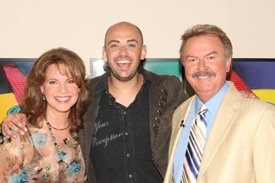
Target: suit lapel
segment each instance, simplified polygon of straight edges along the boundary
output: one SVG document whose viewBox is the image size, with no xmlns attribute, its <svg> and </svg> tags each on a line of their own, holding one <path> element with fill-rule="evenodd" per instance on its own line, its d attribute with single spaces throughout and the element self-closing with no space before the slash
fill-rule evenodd
<svg viewBox="0 0 275 183">
<path fill-rule="evenodd" d="M 172 133 L 171 142 L 173 142 L 173 145 L 171 150 L 171 154 L 174 154 L 176 148 L 178 143 L 181 132 L 184 127 L 191 108 L 193 101 L 194 103 L 195 96 L 191 97 L 193 98 L 190 98 L 186 104 L 187 105 L 184 105 L 180 106 L 179 110 L 174 114 L 176 116 L 175 119 L 173 119 Z"/>
<path fill-rule="evenodd" d="M 198 183 L 205 173 L 207 168 L 211 162 L 211 161 L 215 155 L 221 144 L 223 142 L 235 121 L 236 116 L 238 111 L 234 108 L 234 104 L 238 103 L 239 97 L 238 92 L 237 94 L 235 90 L 236 90 L 234 86 L 231 86 L 228 91 L 223 100 L 220 106 L 216 116 L 208 139 L 207 142 L 204 152 L 203 159 L 197 181 Z"/>
<path fill-rule="evenodd" d="M 172 135 L 170 140 L 169 151 L 169 159 L 166 173 L 164 183 L 172 182 L 173 172 L 173 168 L 174 156 L 178 143 L 183 127 L 182 128 L 181 124 L 183 120 L 183 125 L 185 125 L 186 120 L 193 102 L 194 100 L 194 96 L 193 96 L 186 101 L 177 108 L 173 115 L 172 128 Z"/>
</svg>

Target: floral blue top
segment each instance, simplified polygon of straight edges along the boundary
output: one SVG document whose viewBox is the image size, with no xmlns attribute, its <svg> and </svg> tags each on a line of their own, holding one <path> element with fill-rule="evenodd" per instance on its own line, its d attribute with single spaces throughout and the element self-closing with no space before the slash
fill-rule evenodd
<svg viewBox="0 0 275 183">
<path fill-rule="evenodd" d="M 34 183 L 47 183 L 51 182 L 58 183 L 80 183 L 85 182 L 84 169 L 84 160 L 78 140 L 77 138 L 65 139 L 60 143 L 55 145 L 48 129 L 43 126 L 41 129 L 28 125 L 29 131 L 23 136 L 10 140 L 5 140 L 0 146 L 0 182 L 17 183 L 25 182 Z M 58 144 L 59 149 L 55 148 Z"/>
</svg>

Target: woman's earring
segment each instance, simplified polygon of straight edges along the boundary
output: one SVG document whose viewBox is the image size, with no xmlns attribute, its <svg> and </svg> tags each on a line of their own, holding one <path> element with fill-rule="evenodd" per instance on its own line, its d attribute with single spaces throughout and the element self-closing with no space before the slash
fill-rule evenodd
<svg viewBox="0 0 275 183">
<path fill-rule="evenodd" d="M 46 96 L 44 95 L 42 95 L 42 100 L 45 101 L 46 100 Z"/>
</svg>

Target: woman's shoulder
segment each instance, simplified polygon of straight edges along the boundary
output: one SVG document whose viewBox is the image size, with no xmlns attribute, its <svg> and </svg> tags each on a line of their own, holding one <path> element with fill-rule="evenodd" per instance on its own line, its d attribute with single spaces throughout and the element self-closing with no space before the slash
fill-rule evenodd
<svg viewBox="0 0 275 183">
<path fill-rule="evenodd" d="M 18 133 L 16 138 L 7 138 L 3 137 L 2 140 L 0 147 L 0 150 L 1 154 L 5 153 L 5 152 L 10 154 L 12 158 L 13 157 L 25 156 L 27 155 L 31 152 L 35 150 L 33 150 L 33 146 L 35 146 L 37 144 L 45 143 L 47 136 L 46 132 L 45 131 L 30 124 L 27 124 L 26 126 L 28 130 L 24 135 L 19 134 Z"/>
<path fill-rule="evenodd" d="M 48 143 L 48 139 L 49 137 L 48 133 L 45 129 L 41 127 L 41 128 L 36 127 L 31 124 L 28 124 L 27 127 L 29 135 L 28 139 L 32 145 L 33 146 L 38 149 L 42 147 L 46 147 Z"/>
</svg>

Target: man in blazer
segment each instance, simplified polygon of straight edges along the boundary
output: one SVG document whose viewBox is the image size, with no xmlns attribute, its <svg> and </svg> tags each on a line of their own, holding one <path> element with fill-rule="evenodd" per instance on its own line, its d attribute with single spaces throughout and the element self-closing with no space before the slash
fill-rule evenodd
<svg viewBox="0 0 275 183">
<path fill-rule="evenodd" d="M 246 98 L 242 97 L 231 82 L 226 81 L 226 76 L 230 69 L 232 57 L 232 45 L 230 40 L 224 32 L 219 27 L 212 25 L 196 25 L 184 33 L 182 37 L 181 56 L 181 60 L 184 66 L 186 78 L 195 91 L 196 95 L 187 100 L 176 109 L 173 115 L 172 124 L 172 134 L 169 149 L 169 161 L 164 182 L 167 183 L 173 182 L 224 183 L 252 183 L 256 182 L 266 183 L 275 181 L 275 106 L 256 99 Z M 188 173 L 185 173 L 187 164 L 185 160 L 186 151 L 189 140 L 190 131 L 193 120 L 201 104 L 204 104 L 208 110 L 204 116 L 207 122 L 206 133 L 206 143 L 204 147 L 201 163 L 198 169 L 198 173 L 193 181 L 186 179 Z"/>
</svg>

